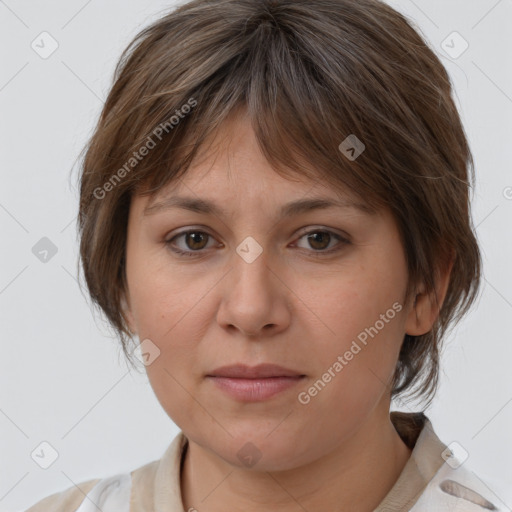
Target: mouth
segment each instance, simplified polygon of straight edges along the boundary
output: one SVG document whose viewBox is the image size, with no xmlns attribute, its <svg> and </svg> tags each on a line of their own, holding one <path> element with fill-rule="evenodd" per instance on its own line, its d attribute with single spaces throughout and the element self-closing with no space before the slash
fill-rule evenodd
<svg viewBox="0 0 512 512">
<path fill-rule="evenodd" d="M 252 367 L 246 365 L 238 364 L 219 368 L 206 376 L 207 379 L 213 382 L 216 386 L 230 397 L 243 402 L 254 402 L 263 401 L 268 399 L 295 386 L 307 376 L 294 370 L 271 364 L 263 364 Z"/>
</svg>

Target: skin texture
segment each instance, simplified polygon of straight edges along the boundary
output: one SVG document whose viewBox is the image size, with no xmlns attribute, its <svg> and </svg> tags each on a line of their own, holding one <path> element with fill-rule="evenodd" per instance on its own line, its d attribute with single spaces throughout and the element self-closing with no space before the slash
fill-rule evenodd
<svg viewBox="0 0 512 512">
<path fill-rule="evenodd" d="M 280 219 L 277 212 L 284 203 L 307 197 L 348 198 L 320 182 L 292 181 L 279 176 L 261 154 L 249 122 L 243 116 L 226 122 L 212 149 L 192 166 L 182 180 L 163 189 L 159 198 L 178 194 L 215 201 L 226 211 L 224 216 L 198 213 L 176 208 L 143 215 L 148 197 L 134 196 L 129 215 L 126 268 L 128 287 L 125 317 L 141 341 L 149 337 L 161 353 L 146 369 L 152 388 L 165 411 L 190 440 L 182 471 L 182 496 L 186 510 L 294 511 L 301 510 L 374 510 L 394 484 L 411 454 L 389 420 L 390 384 L 404 334 L 419 335 L 429 331 L 438 312 L 428 297 L 420 293 L 407 304 L 402 302 L 408 280 L 405 258 L 394 220 L 386 210 L 373 216 L 353 209 L 333 208 L 313 211 Z M 262 402 L 240 402 L 223 393 L 206 375 L 220 366 L 241 363 L 253 366 L 267 361 L 304 373 L 301 383 Z M 374 325 L 396 302 L 403 307 L 306 405 L 299 402 L 297 395 L 311 387 L 366 328 Z M 264 250 L 251 264 L 242 259 L 235 250 L 248 235 L 254 238 Z M 189 228 L 209 234 L 201 239 L 182 236 L 174 241 L 174 246 L 195 254 L 191 257 L 176 255 L 165 242 Z M 250 468 L 236 454 L 250 441 L 257 463 Z M 309 241 L 305 233 L 327 231 L 346 237 L 350 243 L 340 243 L 335 236 Z M 450 270 L 438 280 L 438 298 L 442 304 Z M 340 250 L 327 255 L 324 251 L 336 247 Z"/>
</svg>

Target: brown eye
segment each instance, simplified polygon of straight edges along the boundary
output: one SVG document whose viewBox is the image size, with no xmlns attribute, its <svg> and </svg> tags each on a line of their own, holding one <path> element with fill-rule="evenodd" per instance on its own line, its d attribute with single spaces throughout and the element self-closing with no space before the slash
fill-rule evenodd
<svg viewBox="0 0 512 512">
<path fill-rule="evenodd" d="M 191 232 L 183 233 L 184 237 L 185 243 L 187 247 L 193 250 L 199 250 L 204 248 L 208 239 L 209 235 L 203 232 L 197 231 L 189 231 Z"/>
<path fill-rule="evenodd" d="M 173 237 L 164 243 L 172 251 L 181 256 L 187 256 L 191 257 L 195 256 L 200 257 L 205 253 L 209 242 L 215 240 L 212 236 L 205 232 L 200 230 L 189 230 L 177 234 Z M 307 245 L 306 247 L 296 244 L 303 249 L 307 249 L 309 253 L 315 256 L 327 255 L 340 250 L 351 243 L 346 238 L 328 230 L 321 230 L 317 229 L 304 233 L 299 240 L 305 240 Z"/>
<path fill-rule="evenodd" d="M 309 252 L 313 253 L 319 253 L 318 255 L 330 253 L 341 249 L 346 245 L 350 243 L 347 239 L 333 232 L 326 230 L 319 230 L 315 230 L 304 233 L 300 238 L 306 240 L 307 246 L 298 246 L 305 249 L 309 249 Z M 339 243 L 331 243 L 337 241 Z"/>
<path fill-rule="evenodd" d="M 327 248 L 331 239 L 331 235 L 326 232 L 318 231 L 307 235 L 308 242 L 311 246 L 313 248 L 318 250 L 322 250 Z"/>
<path fill-rule="evenodd" d="M 190 256 L 199 256 L 203 251 L 212 237 L 208 233 L 198 230 L 190 230 L 178 234 L 165 242 L 166 245 L 174 252 L 181 255 Z M 178 241 L 182 242 L 179 245 Z"/>
</svg>

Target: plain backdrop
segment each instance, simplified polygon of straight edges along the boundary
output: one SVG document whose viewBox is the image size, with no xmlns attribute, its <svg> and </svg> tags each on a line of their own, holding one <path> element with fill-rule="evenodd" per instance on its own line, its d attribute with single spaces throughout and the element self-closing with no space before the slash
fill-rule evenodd
<svg viewBox="0 0 512 512">
<path fill-rule="evenodd" d="M 78 242 L 75 229 L 78 195 L 73 169 L 80 151 L 90 135 L 109 88 L 117 57 L 137 32 L 176 4 L 157 0 L 56 0 L 50 1 L 0 0 L 0 169 L 1 175 L 0 198 L 0 310 L 1 314 L 0 401 L 0 512 L 24 509 L 45 496 L 86 480 L 132 470 L 161 457 L 178 430 L 157 402 L 144 372 L 129 372 L 118 343 L 102 318 L 93 314 L 77 283 Z M 389 3 L 409 17 L 430 43 L 451 75 L 458 104 L 475 159 L 477 183 L 473 198 L 473 215 L 484 258 L 484 278 L 479 303 L 447 338 L 442 359 L 441 389 L 427 414 L 440 438 L 447 444 L 456 442 L 470 454 L 466 462 L 479 477 L 486 479 L 504 511 L 512 508 L 512 380 L 511 373 L 512 347 L 509 320 L 512 316 L 512 187 L 511 154 L 512 72 L 510 67 L 512 0 L 402 0 Z M 52 453 L 45 441 L 59 454 L 53 465 L 43 470 L 32 455 L 46 447 L 45 453 Z M 44 36 L 46 52 L 56 40 L 58 48 L 45 59 L 31 45 Z M 38 243 L 51 247 L 46 263 L 37 256 Z M 416 410 L 410 406 L 400 406 L 404 410 Z"/>
</svg>

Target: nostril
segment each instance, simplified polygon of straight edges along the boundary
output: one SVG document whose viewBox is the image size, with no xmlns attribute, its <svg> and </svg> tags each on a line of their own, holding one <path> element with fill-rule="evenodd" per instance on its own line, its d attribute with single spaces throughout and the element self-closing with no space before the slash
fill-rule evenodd
<svg viewBox="0 0 512 512">
<path fill-rule="evenodd" d="M 471 489 L 460 484 L 453 480 L 444 480 L 440 485 L 441 490 L 446 493 L 456 497 L 464 499 L 481 507 L 487 510 L 499 510 L 495 506 L 482 496 Z"/>
</svg>

